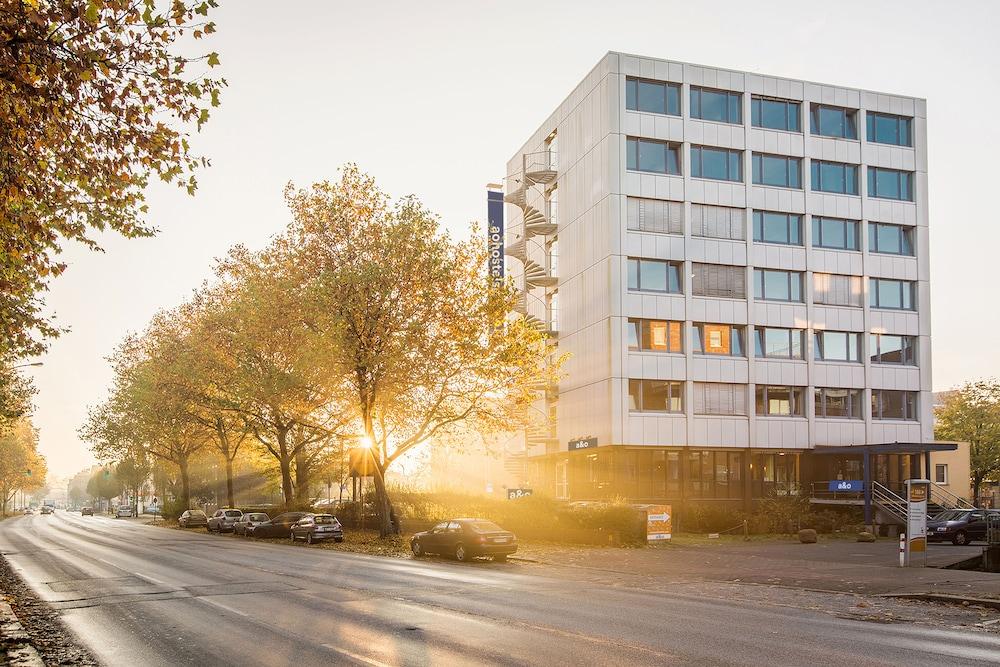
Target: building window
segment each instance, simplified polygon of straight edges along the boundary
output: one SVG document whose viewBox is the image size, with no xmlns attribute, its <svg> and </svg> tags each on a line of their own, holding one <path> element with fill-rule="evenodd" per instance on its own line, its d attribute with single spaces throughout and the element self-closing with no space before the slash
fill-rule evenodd
<svg viewBox="0 0 1000 667">
<path fill-rule="evenodd" d="M 631 230 L 678 234 L 683 234 L 683 202 L 670 201 L 631 197 L 627 197 L 627 228 Z"/>
<path fill-rule="evenodd" d="M 752 157 L 752 178 L 753 184 L 801 189 L 801 162 L 800 158 L 754 153 Z"/>
<path fill-rule="evenodd" d="M 766 211 L 753 211 L 754 241 L 760 242 L 793 245 L 802 245 L 801 234 L 801 215 Z"/>
<path fill-rule="evenodd" d="M 628 258 L 628 289 L 634 290 L 682 293 L 680 280 L 681 262 L 673 262 L 633 258 Z"/>
<path fill-rule="evenodd" d="M 884 420 L 917 420 L 917 393 L 912 391 L 904 391 L 877 389 L 872 389 L 872 418 Z"/>
<path fill-rule="evenodd" d="M 630 411 L 651 412 L 663 412 L 678 413 L 683 411 L 683 382 L 671 381 L 629 379 L 629 407 Z"/>
<path fill-rule="evenodd" d="M 815 336 L 815 359 L 819 361 L 861 362 L 861 334 L 853 332 L 831 331 L 816 331 Z"/>
<path fill-rule="evenodd" d="M 629 349 L 635 351 L 682 352 L 682 322 L 629 318 L 627 333 Z"/>
<path fill-rule="evenodd" d="M 632 170 L 666 174 L 679 175 L 680 171 L 677 145 L 669 144 L 665 142 L 629 137 L 627 141 L 627 169 Z"/>
<path fill-rule="evenodd" d="M 867 131 L 867 140 L 870 142 L 910 147 L 912 146 L 912 118 L 868 111 L 866 115 Z"/>
<path fill-rule="evenodd" d="M 813 216 L 812 221 L 813 234 L 812 245 L 816 247 L 846 250 L 859 250 L 858 221 Z"/>
<path fill-rule="evenodd" d="M 948 464 L 935 464 L 935 483 L 944 485 L 948 485 Z"/>
<path fill-rule="evenodd" d="M 762 416 L 805 416 L 805 388 L 792 386 L 756 385 L 755 400 L 756 414 Z"/>
<path fill-rule="evenodd" d="M 872 333 L 869 337 L 870 344 L 869 349 L 871 363 L 877 364 L 916 365 L 916 336 L 877 334 Z"/>
<path fill-rule="evenodd" d="M 813 273 L 814 282 L 813 299 L 816 304 L 840 306 L 863 307 L 863 297 L 862 278 L 858 276 L 831 274 Z"/>
<path fill-rule="evenodd" d="M 755 356 L 759 358 L 798 359 L 804 359 L 804 329 L 796 329 L 765 327 L 756 327 L 755 332 Z"/>
<path fill-rule="evenodd" d="M 693 236 L 738 240 L 745 240 L 745 209 L 699 204 L 691 204 L 691 232 Z"/>
<path fill-rule="evenodd" d="M 692 295 L 699 296 L 746 299 L 746 271 L 744 266 L 692 263 Z"/>
<path fill-rule="evenodd" d="M 815 417 L 820 418 L 834 418 L 863 419 L 863 389 L 825 388 L 815 388 L 814 393 Z"/>
<path fill-rule="evenodd" d="M 869 222 L 868 228 L 869 232 L 869 252 L 914 256 L 913 228 L 897 225 Z"/>
<path fill-rule="evenodd" d="M 754 269 L 755 298 L 761 300 L 802 302 L 802 272 L 762 269 Z"/>
<path fill-rule="evenodd" d="M 744 346 L 744 327 L 727 324 L 693 323 L 693 350 L 696 354 L 745 357 Z"/>
<path fill-rule="evenodd" d="M 739 499 L 743 497 L 743 473 L 744 461 L 742 453 L 722 451 L 699 451 L 695 450 L 686 452 L 686 496 L 693 498 Z"/>
<path fill-rule="evenodd" d="M 753 96 L 751 100 L 751 126 L 763 128 L 796 132 L 800 132 L 800 103 L 791 101 Z"/>
<path fill-rule="evenodd" d="M 906 201 L 913 201 L 913 173 L 909 172 L 868 166 L 867 170 L 868 178 L 868 196 L 872 197 Z"/>
<path fill-rule="evenodd" d="M 743 180 L 742 171 L 742 151 L 726 149 L 695 146 L 691 146 L 691 176 L 701 178 L 739 182 Z"/>
<path fill-rule="evenodd" d="M 811 160 L 811 190 L 815 191 L 840 194 L 858 195 L 858 165 L 816 160 Z"/>
<path fill-rule="evenodd" d="M 632 78 L 626 78 L 626 108 L 630 110 L 680 116 L 680 85 L 671 83 L 649 81 Z"/>
<path fill-rule="evenodd" d="M 693 389 L 693 408 L 695 414 L 706 415 L 734 415 L 743 416 L 747 415 L 747 386 L 743 384 L 695 382 Z"/>
<path fill-rule="evenodd" d="M 813 135 L 850 139 L 857 139 L 856 111 L 837 107 L 833 107 L 813 103 L 810 115 L 810 130 Z"/>
<path fill-rule="evenodd" d="M 741 103 L 741 93 L 714 90 L 692 87 L 690 93 L 690 117 L 699 119 L 735 124 L 742 124 Z"/>
<path fill-rule="evenodd" d="M 869 287 L 870 307 L 884 309 L 915 310 L 915 286 L 914 282 L 880 278 L 869 278 Z"/>
</svg>

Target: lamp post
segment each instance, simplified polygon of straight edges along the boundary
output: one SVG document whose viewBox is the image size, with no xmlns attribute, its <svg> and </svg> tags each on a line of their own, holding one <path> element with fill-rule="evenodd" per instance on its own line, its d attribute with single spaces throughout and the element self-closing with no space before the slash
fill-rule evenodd
<svg viewBox="0 0 1000 667">
<path fill-rule="evenodd" d="M 10 368 L 11 370 L 30 367 L 39 367 L 45 364 L 42 362 L 34 362 L 12 366 Z"/>
</svg>

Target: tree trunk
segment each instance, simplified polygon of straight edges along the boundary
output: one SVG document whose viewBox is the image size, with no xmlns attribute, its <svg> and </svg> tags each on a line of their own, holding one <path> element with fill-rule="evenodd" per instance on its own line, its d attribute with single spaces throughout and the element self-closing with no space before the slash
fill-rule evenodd
<svg viewBox="0 0 1000 667">
<path fill-rule="evenodd" d="M 383 465 L 379 462 L 375 461 L 375 469 L 373 477 L 376 489 L 376 499 L 379 515 L 379 521 L 380 537 L 384 538 L 390 535 L 395 535 L 399 534 L 399 526 L 386 487 Z"/>
<path fill-rule="evenodd" d="M 973 483 L 972 495 L 973 497 L 973 504 L 977 507 L 981 507 L 980 500 L 980 490 L 984 476 L 978 474 L 974 474 L 972 479 Z"/>
<path fill-rule="evenodd" d="M 282 493 L 286 509 L 294 502 L 294 495 L 290 467 L 291 462 L 287 449 L 287 428 L 279 428 L 276 432 L 279 450 L 279 464 L 282 486 Z"/>
<path fill-rule="evenodd" d="M 228 507 L 235 507 L 233 475 L 233 460 L 227 456 L 226 459 L 226 472 L 227 494 Z"/>
<path fill-rule="evenodd" d="M 304 451 L 300 448 L 295 455 L 295 476 L 296 498 L 297 502 L 306 504 L 309 500 L 310 485 L 308 463 Z"/>
<path fill-rule="evenodd" d="M 190 509 L 190 486 L 188 462 L 187 456 L 178 461 L 179 471 L 180 471 L 182 491 L 181 498 L 183 505 L 185 509 Z"/>
</svg>

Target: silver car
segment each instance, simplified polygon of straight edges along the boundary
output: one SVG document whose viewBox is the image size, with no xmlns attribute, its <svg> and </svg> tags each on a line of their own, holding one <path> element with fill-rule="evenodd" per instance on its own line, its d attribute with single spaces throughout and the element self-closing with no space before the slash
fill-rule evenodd
<svg viewBox="0 0 1000 667">
<path fill-rule="evenodd" d="M 116 518 L 132 517 L 133 515 L 132 507 L 127 505 L 120 505 L 116 510 Z"/>
<path fill-rule="evenodd" d="M 249 512 L 243 514 L 241 518 L 233 524 L 233 529 L 236 535 L 247 535 L 251 533 L 254 527 L 270 520 L 268 514 L 261 512 Z"/>
<path fill-rule="evenodd" d="M 243 515 L 243 511 L 236 509 L 227 509 L 223 508 L 216 511 L 207 521 L 207 528 L 209 532 L 215 531 L 220 532 L 230 532 L 234 530 L 234 525 Z"/>
</svg>

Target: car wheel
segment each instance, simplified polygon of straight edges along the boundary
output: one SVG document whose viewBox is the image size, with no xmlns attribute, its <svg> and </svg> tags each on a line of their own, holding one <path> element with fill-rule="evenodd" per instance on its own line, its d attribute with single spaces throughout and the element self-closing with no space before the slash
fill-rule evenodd
<svg viewBox="0 0 1000 667">
<path fill-rule="evenodd" d="M 465 562 L 469 559 L 469 555 L 466 550 L 463 544 L 459 543 L 455 549 L 455 559 L 461 562 Z"/>
<path fill-rule="evenodd" d="M 313 540 L 312 533 L 307 533 L 306 539 L 306 543 L 310 545 L 314 544 L 313 543 Z"/>
<path fill-rule="evenodd" d="M 343 537 L 335 537 L 334 540 L 337 543 L 342 543 L 344 539 Z"/>
<path fill-rule="evenodd" d="M 414 540 L 412 544 L 411 543 L 411 548 L 412 552 L 415 557 L 422 557 L 424 554 L 422 547 L 419 540 Z"/>
<path fill-rule="evenodd" d="M 955 534 L 952 541 L 954 545 L 962 546 L 967 545 L 969 541 L 967 535 L 965 531 L 960 531 Z"/>
<path fill-rule="evenodd" d="M 507 555 L 505 554 L 498 554 L 493 556 L 493 560 L 496 562 L 506 562 L 507 560 Z"/>
<path fill-rule="evenodd" d="M 290 531 L 290 538 L 292 542 L 296 541 L 296 537 L 294 531 Z"/>
</svg>

